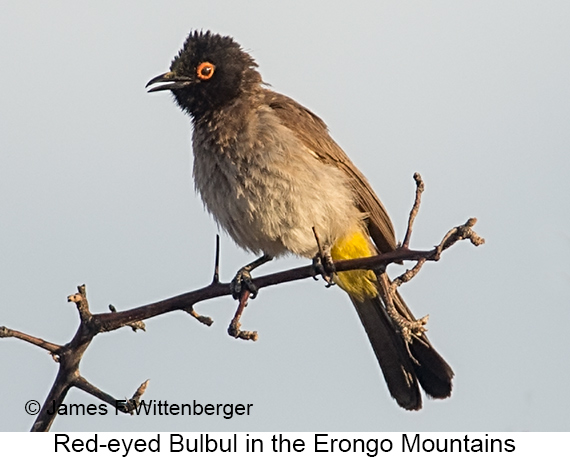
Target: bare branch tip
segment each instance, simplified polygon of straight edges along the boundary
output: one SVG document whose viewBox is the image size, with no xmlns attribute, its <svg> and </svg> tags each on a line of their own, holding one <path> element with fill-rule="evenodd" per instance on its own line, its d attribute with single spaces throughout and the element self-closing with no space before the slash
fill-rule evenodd
<svg viewBox="0 0 570 457">
<path fill-rule="evenodd" d="M 429 314 L 426 315 L 418 320 L 418 323 L 422 325 L 426 325 L 428 322 L 429 318 Z M 424 330 L 427 331 L 427 329 Z"/>
<path fill-rule="evenodd" d="M 257 341 L 258 339 L 258 335 L 257 331 L 239 331 L 238 336 L 237 334 L 236 338 L 246 340 Z"/>
<path fill-rule="evenodd" d="M 237 339 L 256 341 L 258 340 L 258 335 L 257 331 L 244 331 L 240 330 L 241 326 L 241 322 L 232 321 L 228 329 L 228 334 L 234 338 Z"/>
<path fill-rule="evenodd" d="M 147 388 L 150 381 L 150 379 L 148 379 L 142 383 L 135 392 L 135 393 L 132 398 L 132 400 L 139 400 L 140 398 L 145 392 Z"/>
<path fill-rule="evenodd" d="M 416 193 L 414 203 L 411 210 L 409 215 L 406 233 L 404 239 L 402 243 L 402 247 L 408 248 L 411 238 L 412 232 L 412 228 L 416 217 L 418 213 L 421 202 L 421 195 L 424 190 L 424 183 L 420 175 L 417 171 L 413 176 L 416 183 Z"/>
<path fill-rule="evenodd" d="M 420 192 L 423 192 L 425 188 L 425 185 L 423 180 L 419 172 L 415 172 L 413 176 L 414 179 L 417 187 Z"/>
<path fill-rule="evenodd" d="M 67 297 L 67 301 L 70 302 L 79 303 L 85 300 L 85 303 L 87 299 L 86 296 L 86 287 L 84 283 L 83 285 L 77 286 L 77 288 L 78 292 L 74 294 Z"/>
<path fill-rule="evenodd" d="M 201 315 L 198 313 L 192 308 L 188 310 L 185 311 L 201 323 L 209 327 L 214 323 L 213 319 L 207 316 Z"/>
<path fill-rule="evenodd" d="M 198 319 L 198 321 L 205 325 L 209 327 L 214 323 L 213 319 L 207 316 L 200 315 Z"/>
</svg>

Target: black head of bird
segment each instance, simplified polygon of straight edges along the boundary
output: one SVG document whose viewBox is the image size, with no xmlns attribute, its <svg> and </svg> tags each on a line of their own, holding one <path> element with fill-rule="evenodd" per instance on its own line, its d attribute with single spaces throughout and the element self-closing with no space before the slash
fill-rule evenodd
<svg viewBox="0 0 570 457">
<path fill-rule="evenodd" d="M 160 75 L 150 80 L 146 85 L 161 84 L 150 88 L 149 92 L 168 90 L 172 92 L 179 106 L 193 117 L 198 118 L 210 112 L 222 108 L 243 94 L 253 90 L 261 84 L 261 77 L 256 69 L 257 65 L 252 57 L 247 53 L 230 37 L 204 32 L 195 31 L 189 35 L 179 53 L 172 61 L 169 72 Z"/>
</svg>

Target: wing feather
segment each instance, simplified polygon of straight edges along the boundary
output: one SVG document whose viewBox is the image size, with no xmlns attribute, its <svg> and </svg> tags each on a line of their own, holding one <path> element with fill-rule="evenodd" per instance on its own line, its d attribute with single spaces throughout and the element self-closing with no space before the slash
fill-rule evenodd
<svg viewBox="0 0 570 457">
<path fill-rule="evenodd" d="M 266 89 L 265 94 L 265 101 L 274 111 L 284 126 L 288 128 L 298 137 L 311 153 L 324 163 L 333 165 L 340 169 L 348 176 L 358 207 L 366 216 L 370 235 L 380 252 L 388 252 L 394 250 L 396 246 L 396 240 L 393 226 L 385 208 L 364 176 L 352 162 L 345 153 L 330 136 L 326 124 L 312 112 L 290 98 Z"/>
<path fill-rule="evenodd" d="M 406 381 L 402 379 L 413 370 L 426 393 L 435 398 L 445 398 L 451 394 L 453 373 L 452 369 L 437 352 L 424 334 L 416 341 L 411 341 L 410 350 L 418 363 L 413 363 L 405 351 L 401 337 L 396 337 L 396 331 L 389 322 L 385 309 L 378 303 L 376 307 L 353 300 L 356 308 L 369 337 L 392 394 L 405 409 L 421 409 L 421 399 L 418 395 L 416 380 Z M 352 188 L 358 208 L 366 215 L 369 233 L 380 253 L 390 252 L 396 248 L 395 231 L 385 208 L 364 176 L 330 136 L 326 124 L 316 115 L 290 98 L 266 89 L 264 102 L 272 108 L 284 126 L 288 128 L 302 141 L 308 151 L 324 163 L 336 166 L 345 173 Z M 398 292 L 394 301 L 394 305 L 400 314 L 411 320 L 416 319 Z M 385 303 L 389 280 L 385 277 L 377 283 L 381 294 Z"/>
</svg>

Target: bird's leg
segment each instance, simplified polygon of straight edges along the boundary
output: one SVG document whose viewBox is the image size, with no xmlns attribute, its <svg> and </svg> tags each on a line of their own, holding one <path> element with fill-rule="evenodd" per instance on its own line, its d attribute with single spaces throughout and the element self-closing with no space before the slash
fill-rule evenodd
<svg viewBox="0 0 570 457">
<path fill-rule="evenodd" d="M 233 298 L 240 301 L 238 307 L 228 329 L 228 334 L 233 337 L 248 340 L 257 341 L 257 331 L 244 331 L 240 329 L 241 325 L 240 321 L 242 313 L 247 305 L 249 297 L 254 298 L 256 297 L 258 290 L 253 281 L 251 275 L 252 270 L 272 260 L 273 257 L 265 254 L 254 261 L 243 267 L 237 272 L 230 285 Z"/>
<path fill-rule="evenodd" d="M 337 272 L 334 266 L 334 262 L 330 253 L 330 247 L 323 252 L 320 252 L 313 258 L 312 265 L 315 273 L 313 277 L 315 280 L 320 275 L 326 283 L 326 287 L 330 287 L 336 284 L 334 281 L 334 274 Z"/>
<path fill-rule="evenodd" d="M 237 272 L 230 285 L 232 295 L 235 300 L 240 299 L 242 292 L 246 290 L 250 292 L 253 300 L 256 296 L 258 291 L 252 280 L 251 271 L 260 266 L 272 260 L 272 256 L 264 254 L 264 255 L 243 267 Z"/>
<path fill-rule="evenodd" d="M 329 246 L 323 248 L 315 228 L 313 226 L 313 232 L 317 243 L 318 251 L 313 260 L 313 268 L 315 273 L 313 277 L 316 281 L 319 274 L 326 281 L 326 287 L 330 287 L 335 284 L 333 277 L 336 271 L 331 253 L 331 247 Z"/>
</svg>

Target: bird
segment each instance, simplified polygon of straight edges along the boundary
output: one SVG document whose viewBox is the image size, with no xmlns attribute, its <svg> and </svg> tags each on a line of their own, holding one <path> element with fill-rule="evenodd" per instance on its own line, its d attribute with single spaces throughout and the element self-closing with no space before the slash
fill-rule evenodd
<svg viewBox="0 0 570 457">
<path fill-rule="evenodd" d="M 406 341 L 399 326 L 387 312 L 387 295 L 390 284 L 385 272 L 358 270 L 334 273 L 330 263 L 339 260 L 365 257 L 392 251 L 397 247 L 395 232 L 387 211 L 364 176 L 332 138 L 324 121 L 298 102 L 273 90 L 262 79 L 257 62 L 232 37 L 201 30 L 192 30 L 171 63 L 169 71 L 151 79 L 147 84 L 148 92 L 170 91 L 176 103 L 192 120 L 193 176 L 195 187 L 209 213 L 238 246 L 261 257 L 238 271 L 236 288 L 251 286 L 251 270 L 274 258 L 290 254 L 307 259 L 323 259 L 320 272 L 331 272 L 328 281 L 335 282 L 349 295 L 368 337 L 392 397 L 405 411 L 422 409 L 421 387 L 428 397 L 442 399 L 451 396 L 453 371 L 424 334 Z M 416 319 L 397 291 L 392 301 L 399 314 L 412 321 Z"/>
</svg>

